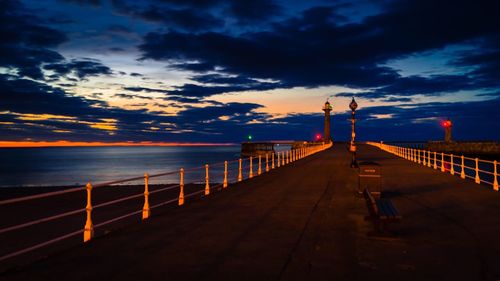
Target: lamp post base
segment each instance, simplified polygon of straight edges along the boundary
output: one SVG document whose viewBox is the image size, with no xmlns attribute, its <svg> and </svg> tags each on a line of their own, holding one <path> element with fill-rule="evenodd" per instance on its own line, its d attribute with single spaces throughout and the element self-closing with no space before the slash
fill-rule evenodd
<svg viewBox="0 0 500 281">
<path fill-rule="evenodd" d="M 356 159 L 356 153 L 354 152 L 353 151 L 352 156 L 350 167 L 353 168 L 357 168 L 359 167 L 357 162 Z"/>
</svg>

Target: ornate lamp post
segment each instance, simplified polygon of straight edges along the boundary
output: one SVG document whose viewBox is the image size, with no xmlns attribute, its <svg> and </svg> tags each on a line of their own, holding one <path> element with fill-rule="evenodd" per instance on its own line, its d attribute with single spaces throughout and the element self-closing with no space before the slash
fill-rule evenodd
<svg viewBox="0 0 500 281">
<path fill-rule="evenodd" d="M 351 135 L 350 149 L 349 149 L 352 155 L 351 168 L 357 168 L 358 166 L 356 159 L 356 154 L 355 135 L 355 121 L 356 123 L 355 114 L 355 110 L 356 110 L 358 106 L 353 96 L 351 103 L 349 105 L 352 114 L 351 115 L 352 132 Z"/>
</svg>

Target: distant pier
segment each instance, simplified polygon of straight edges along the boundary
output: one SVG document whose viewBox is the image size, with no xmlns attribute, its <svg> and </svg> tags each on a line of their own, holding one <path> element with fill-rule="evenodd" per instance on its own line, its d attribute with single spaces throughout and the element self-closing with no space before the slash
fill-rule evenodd
<svg viewBox="0 0 500 281">
<path fill-rule="evenodd" d="M 241 144 L 241 153 L 242 157 L 256 156 L 270 154 L 270 153 L 274 153 L 274 146 L 275 144 L 271 142 L 244 142 L 242 143 Z"/>
</svg>

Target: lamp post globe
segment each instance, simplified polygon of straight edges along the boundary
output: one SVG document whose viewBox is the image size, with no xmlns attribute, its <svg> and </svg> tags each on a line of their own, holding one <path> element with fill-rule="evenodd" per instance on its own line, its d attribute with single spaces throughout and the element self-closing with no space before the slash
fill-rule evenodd
<svg viewBox="0 0 500 281">
<path fill-rule="evenodd" d="M 353 96 L 351 103 L 350 102 L 349 106 L 352 112 L 355 112 L 356 108 L 357 110 L 358 105 L 355 100 Z"/>
</svg>

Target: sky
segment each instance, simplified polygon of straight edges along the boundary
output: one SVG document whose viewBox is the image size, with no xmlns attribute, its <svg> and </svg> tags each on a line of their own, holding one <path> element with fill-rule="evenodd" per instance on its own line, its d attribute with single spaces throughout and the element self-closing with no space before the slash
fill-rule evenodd
<svg viewBox="0 0 500 281">
<path fill-rule="evenodd" d="M 333 105 L 332 138 L 336 141 L 350 139 L 349 103 L 354 96 L 359 106 L 356 112 L 357 138 L 361 140 L 408 141 L 442 140 L 445 136 L 440 121 L 450 118 L 453 123 L 453 137 L 457 140 L 500 140 L 500 22 L 498 1 L 427 0 L 323 1 L 276 0 L 272 1 L 208 0 L 0 0 L 0 142 L 29 142 L 212 143 L 242 142 L 251 134 L 254 140 L 310 140 L 323 130 L 323 104 L 327 99 Z"/>
</svg>

